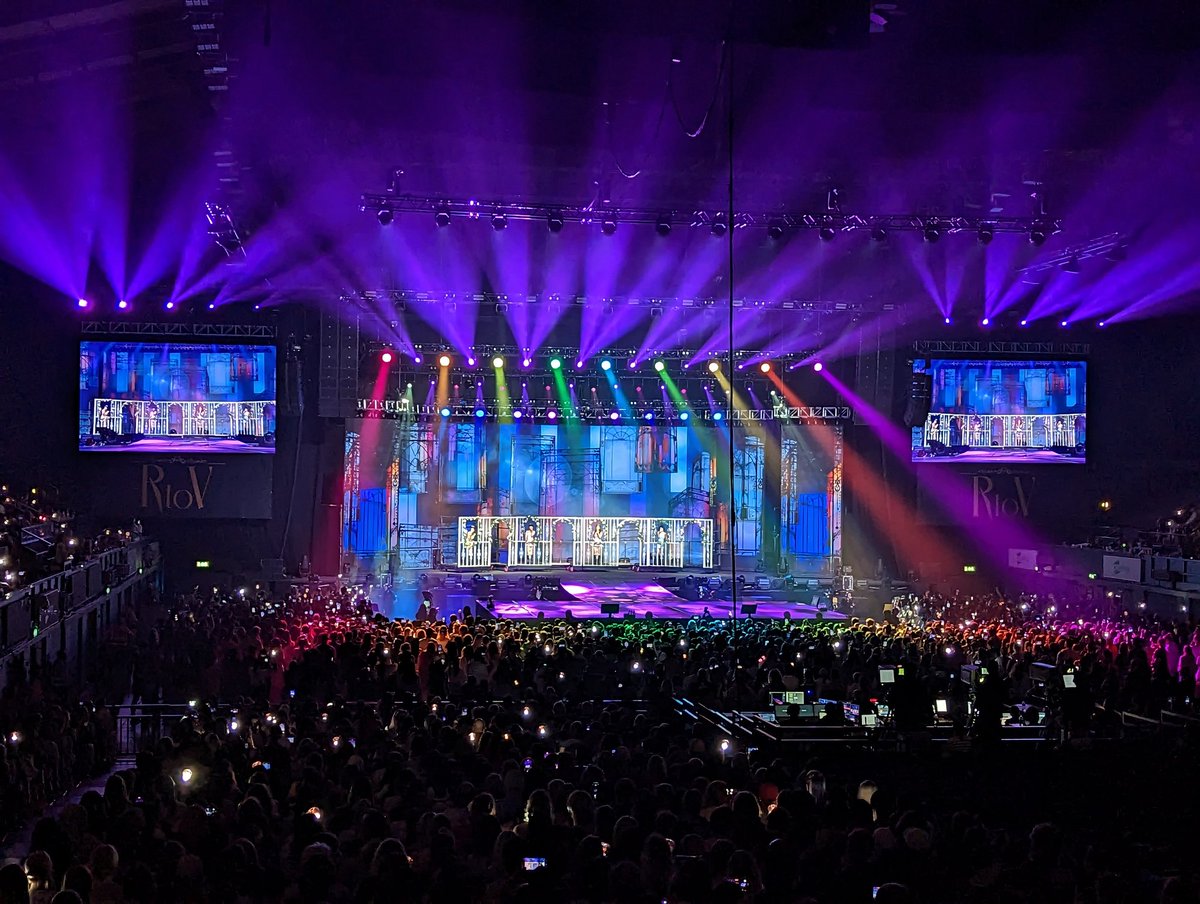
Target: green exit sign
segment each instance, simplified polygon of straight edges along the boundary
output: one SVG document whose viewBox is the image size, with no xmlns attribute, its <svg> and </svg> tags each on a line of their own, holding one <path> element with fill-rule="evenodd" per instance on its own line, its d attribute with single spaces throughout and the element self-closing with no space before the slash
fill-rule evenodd
<svg viewBox="0 0 1200 904">
<path fill-rule="evenodd" d="M 198 569 L 206 569 L 210 568 L 210 560 L 197 560 L 194 566 Z"/>
<path fill-rule="evenodd" d="M 963 573 L 975 573 L 977 570 L 977 565 L 968 564 L 963 566 Z"/>
</svg>

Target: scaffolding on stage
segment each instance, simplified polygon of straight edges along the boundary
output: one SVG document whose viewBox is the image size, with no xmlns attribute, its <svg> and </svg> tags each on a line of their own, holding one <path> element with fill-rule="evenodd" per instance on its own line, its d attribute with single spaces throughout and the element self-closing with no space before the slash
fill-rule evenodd
<svg viewBox="0 0 1200 904">
<path fill-rule="evenodd" d="M 1083 441 L 1081 437 L 1086 424 L 1086 416 L 1081 414 L 1037 415 L 1014 415 L 933 413 L 927 416 L 924 433 L 926 447 L 933 440 L 949 446 L 963 445 L 975 448 L 1042 448 L 1075 446 Z"/>
<path fill-rule="evenodd" d="M 487 568 L 497 565 L 518 569 L 572 566 L 576 568 L 650 567 L 711 569 L 713 565 L 713 520 L 700 518 L 478 516 L 458 518 L 457 567 L 462 568 Z"/>
<path fill-rule="evenodd" d="M 133 400 L 96 398 L 92 404 L 92 434 L 107 429 L 119 435 L 136 434 L 147 436 L 263 436 L 273 432 L 273 412 L 268 412 L 268 406 L 275 407 L 273 401 L 219 401 Z"/>
</svg>

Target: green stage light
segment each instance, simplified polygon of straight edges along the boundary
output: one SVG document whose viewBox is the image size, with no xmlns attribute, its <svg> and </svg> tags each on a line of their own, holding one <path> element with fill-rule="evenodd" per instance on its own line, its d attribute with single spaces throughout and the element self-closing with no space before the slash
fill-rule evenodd
<svg viewBox="0 0 1200 904">
<path fill-rule="evenodd" d="M 493 358 L 492 363 L 494 368 L 499 369 L 504 368 L 504 360 L 501 356 L 497 356 Z"/>
<path fill-rule="evenodd" d="M 654 369 L 659 372 L 665 371 L 665 363 L 660 360 L 654 362 Z"/>
<path fill-rule="evenodd" d="M 550 365 L 551 369 L 555 370 L 559 370 L 562 365 L 562 360 L 556 357 L 550 360 Z"/>
</svg>

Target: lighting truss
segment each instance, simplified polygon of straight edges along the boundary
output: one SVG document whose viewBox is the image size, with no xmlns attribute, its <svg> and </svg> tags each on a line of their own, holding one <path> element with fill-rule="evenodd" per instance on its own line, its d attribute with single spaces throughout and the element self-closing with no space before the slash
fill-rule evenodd
<svg viewBox="0 0 1200 904">
<path fill-rule="evenodd" d="M 406 398 L 395 399 L 359 398 L 356 402 L 356 415 L 368 418 L 430 420 L 446 417 L 461 420 L 482 420 L 513 419 L 513 413 L 518 410 L 532 422 L 550 422 L 554 420 L 612 423 L 611 414 L 618 406 L 612 402 L 598 404 L 582 401 L 571 411 L 558 404 L 541 401 L 502 405 L 496 402 L 456 401 L 444 405 L 416 403 Z M 776 405 L 765 409 L 720 408 L 722 419 L 735 422 L 784 421 L 810 423 L 843 423 L 852 419 L 852 409 L 847 405 L 824 406 L 795 406 Z M 620 422 L 626 425 L 648 423 L 644 418 L 645 413 L 654 413 L 654 422 L 676 426 L 687 423 L 693 418 L 702 422 L 713 421 L 714 410 L 702 404 L 688 409 L 689 420 L 680 419 L 677 409 L 667 409 L 659 404 L 631 404 L 627 413 L 621 413 Z M 450 415 L 440 414 L 444 406 Z M 476 411 L 484 411 L 481 418 Z"/>
<path fill-rule="evenodd" d="M 138 322 L 122 320 L 88 320 L 81 323 L 82 333 L 86 335 L 117 335 L 133 337 L 186 337 L 216 339 L 262 339 L 275 341 L 278 335 L 277 326 L 269 324 L 231 324 L 177 321 L 165 322 Z"/>
<path fill-rule="evenodd" d="M 341 295 L 342 304 L 361 304 L 365 302 L 388 302 L 405 307 L 408 303 L 425 304 L 448 304 L 467 303 L 481 306 L 542 305 L 581 306 L 591 304 L 624 307 L 711 309 L 727 308 L 731 301 L 726 297 L 598 297 L 581 295 L 539 294 L 470 293 L 434 292 L 407 290 L 368 290 L 360 292 L 348 291 Z M 867 309 L 862 303 L 841 301 L 798 299 L 772 300 L 742 297 L 733 299 L 734 309 L 775 309 L 823 315 L 840 314 L 863 314 Z M 883 304 L 882 310 L 895 309 L 893 304 Z"/>
<path fill-rule="evenodd" d="M 208 201 L 205 205 L 205 214 L 208 227 L 208 233 L 227 256 L 241 255 L 245 256 L 243 238 L 234 219 L 232 212 L 224 205 L 215 201 Z"/>
<path fill-rule="evenodd" d="M 913 344 L 914 352 L 924 355 L 937 354 L 959 355 L 964 354 L 1033 355 L 1040 356 L 1055 355 L 1082 356 L 1090 354 L 1090 345 L 1086 343 L 1056 342 L 1046 341 L 931 340 L 919 340 Z"/>
<path fill-rule="evenodd" d="M 491 360 L 496 357 L 503 358 L 509 369 L 523 373 L 553 375 L 548 363 L 554 356 L 562 360 L 561 373 L 573 376 L 581 372 L 574 366 L 579 357 L 578 349 L 558 346 L 543 346 L 530 355 L 517 347 L 482 344 L 473 347 L 472 353 L 477 363 L 473 366 L 466 365 L 461 353 L 448 348 L 445 342 L 420 343 L 412 345 L 413 351 L 423 359 L 422 367 L 428 370 L 438 367 L 437 357 L 448 352 L 453 358 L 452 369 L 485 372 L 492 370 Z M 728 361 L 728 350 L 718 350 L 698 358 L 695 350 L 673 349 L 661 352 L 653 352 L 635 348 L 606 348 L 588 356 L 583 371 L 594 371 L 603 359 L 614 360 L 616 371 L 625 372 L 627 361 L 636 360 L 652 375 L 652 360 L 668 361 L 674 376 L 679 379 L 681 371 L 694 367 L 698 370 L 692 376 L 709 376 L 700 365 L 710 360 Z M 735 353 L 735 362 L 771 360 L 781 368 L 794 362 L 810 360 L 820 352 L 815 348 L 797 348 L 785 350 L 738 348 Z M 384 349 L 396 351 L 395 346 L 383 339 L 365 345 L 360 356 L 365 360 L 374 360 Z M 530 368 L 520 367 L 523 357 L 531 357 L 536 362 Z"/>
<path fill-rule="evenodd" d="M 1082 261 L 1103 257 L 1110 257 L 1116 259 L 1115 255 L 1122 254 L 1127 242 L 1121 233 L 1110 233 L 1064 249 L 1052 256 L 1041 259 L 1035 263 L 1015 271 L 1022 274 L 1039 273 L 1067 268 Z"/>
<path fill-rule="evenodd" d="M 1062 219 L 1041 214 L 1023 217 L 992 214 L 942 216 L 928 214 L 857 214 L 829 208 L 791 213 L 742 211 L 733 213 L 718 208 L 687 211 L 615 206 L 568 206 L 535 202 L 504 202 L 375 193 L 363 193 L 359 209 L 374 214 L 384 210 L 397 214 L 445 215 L 451 219 L 490 220 L 499 214 L 509 220 L 548 222 L 552 214 L 566 222 L 589 226 L 609 221 L 624 225 L 699 227 L 710 229 L 715 222 L 729 222 L 736 228 L 771 228 L 787 230 L 812 230 L 831 229 L 835 232 L 873 231 L 925 233 L 929 228 L 945 233 L 969 232 L 975 236 L 984 226 L 993 232 L 1027 235 L 1036 228 L 1049 236 L 1062 231 Z"/>
</svg>

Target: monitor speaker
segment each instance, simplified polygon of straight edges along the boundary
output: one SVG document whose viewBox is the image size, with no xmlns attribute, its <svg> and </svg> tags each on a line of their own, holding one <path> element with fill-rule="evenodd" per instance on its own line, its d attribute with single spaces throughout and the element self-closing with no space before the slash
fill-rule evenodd
<svg viewBox="0 0 1200 904">
<path fill-rule="evenodd" d="M 741 614 L 747 616 L 752 616 L 756 614 L 758 606 L 756 603 L 745 603 L 740 608 Z"/>
<path fill-rule="evenodd" d="M 620 613 L 620 603 L 600 603 L 600 612 L 604 615 L 615 615 Z"/>
</svg>

